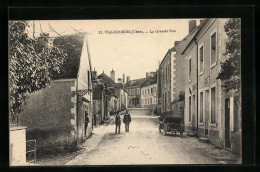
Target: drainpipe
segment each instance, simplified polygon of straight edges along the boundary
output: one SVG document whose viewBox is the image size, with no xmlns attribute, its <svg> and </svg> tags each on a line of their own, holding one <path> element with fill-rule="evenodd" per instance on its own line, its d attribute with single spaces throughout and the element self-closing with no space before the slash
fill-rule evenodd
<svg viewBox="0 0 260 172">
<path fill-rule="evenodd" d="M 197 47 L 196 50 L 197 64 L 197 97 L 196 95 L 197 99 L 196 97 L 197 101 L 197 107 L 196 111 L 197 113 L 196 125 L 197 137 L 198 135 L 198 102 L 199 88 L 199 84 L 198 79 L 199 77 L 198 73 L 199 75 L 198 69 L 199 71 L 198 65 L 199 61 L 198 52 L 198 43 L 195 37 L 193 40 Z"/>
</svg>

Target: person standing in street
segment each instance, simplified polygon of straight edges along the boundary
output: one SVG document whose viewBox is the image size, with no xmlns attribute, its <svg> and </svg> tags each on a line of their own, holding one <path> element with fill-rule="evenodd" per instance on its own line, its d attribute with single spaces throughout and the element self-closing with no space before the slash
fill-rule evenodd
<svg viewBox="0 0 260 172">
<path fill-rule="evenodd" d="M 121 118 L 119 114 L 119 113 L 118 111 L 115 118 L 116 130 L 115 128 L 115 133 L 117 133 L 117 128 L 118 130 L 119 135 L 120 133 L 121 119 Z"/>
<path fill-rule="evenodd" d="M 124 116 L 123 121 L 125 125 L 125 132 L 129 132 L 129 126 L 131 121 L 131 117 L 129 113 L 128 114 L 128 110 L 126 110 L 126 112 Z"/>
<path fill-rule="evenodd" d="M 88 114 L 85 110 L 85 135 L 88 135 L 86 134 L 87 132 L 87 131 L 89 120 Z"/>
</svg>

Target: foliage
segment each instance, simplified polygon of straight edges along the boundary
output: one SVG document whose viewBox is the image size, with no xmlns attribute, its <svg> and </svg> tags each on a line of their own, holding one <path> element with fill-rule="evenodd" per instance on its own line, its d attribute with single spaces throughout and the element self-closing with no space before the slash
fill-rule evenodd
<svg viewBox="0 0 260 172">
<path fill-rule="evenodd" d="M 26 29 L 30 27 L 29 22 L 27 21 L 10 21 L 9 24 L 9 82 L 10 104 L 10 116 L 13 122 L 20 112 L 22 111 L 27 99 L 26 93 L 31 93 L 39 90 L 47 86 L 51 82 L 51 78 L 56 74 L 59 73 L 60 67 L 63 63 L 66 55 L 61 49 L 53 45 L 53 46 L 48 43 L 49 39 L 49 34 L 42 33 L 39 38 L 31 38 L 28 33 Z"/>
<path fill-rule="evenodd" d="M 226 61 L 222 63 L 221 64 L 221 70 L 219 74 L 218 75 L 217 79 L 220 79 L 224 81 L 224 85 L 223 86 L 226 93 L 230 91 L 231 90 L 235 90 L 240 93 L 240 83 L 241 79 L 240 74 L 240 69 L 241 45 L 241 23 L 240 19 L 229 19 L 225 24 L 224 28 L 226 33 L 228 37 L 228 41 L 226 44 L 226 51 L 223 55 L 228 57 Z"/>
</svg>

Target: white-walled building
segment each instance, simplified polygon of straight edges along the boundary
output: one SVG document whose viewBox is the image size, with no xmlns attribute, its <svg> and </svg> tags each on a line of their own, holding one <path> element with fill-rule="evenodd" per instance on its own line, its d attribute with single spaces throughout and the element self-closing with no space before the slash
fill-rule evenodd
<svg viewBox="0 0 260 172">
<path fill-rule="evenodd" d="M 155 73 L 154 75 L 147 77 L 145 82 L 142 84 L 141 89 L 141 107 L 144 108 L 151 108 L 156 109 L 157 101 L 157 76 Z"/>
</svg>

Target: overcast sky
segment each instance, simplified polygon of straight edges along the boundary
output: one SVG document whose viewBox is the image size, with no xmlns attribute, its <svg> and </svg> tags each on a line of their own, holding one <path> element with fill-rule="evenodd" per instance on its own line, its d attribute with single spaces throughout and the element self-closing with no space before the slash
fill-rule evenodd
<svg viewBox="0 0 260 172">
<path fill-rule="evenodd" d="M 118 77 L 122 77 L 123 73 L 132 79 L 136 79 L 145 77 L 146 72 L 156 71 L 158 69 L 159 63 L 164 57 L 168 50 L 173 47 L 175 41 L 178 41 L 184 38 L 188 33 L 188 19 L 155 19 L 143 20 L 140 19 L 136 20 L 75 20 L 35 21 L 36 33 L 45 32 L 49 32 L 51 36 L 59 36 L 49 28 L 49 23 L 52 28 L 60 34 L 66 34 L 75 33 L 74 29 L 79 31 L 88 33 L 88 40 L 93 68 L 95 68 L 99 75 L 103 71 L 108 75 L 110 75 L 110 71 L 113 69 L 116 75 L 116 82 Z M 142 31 L 145 33 L 133 33 L 111 34 L 105 34 L 106 29 L 108 31 L 119 30 Z M 156 33 L 156 29 L 162 31 L 166 30 L 169 32 Z M 98 34 L 100 30 L 104 34 Z M 154 30 L 154 34 L 150 32 Z"/>
</svg>

